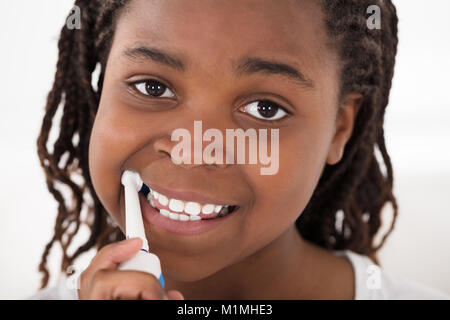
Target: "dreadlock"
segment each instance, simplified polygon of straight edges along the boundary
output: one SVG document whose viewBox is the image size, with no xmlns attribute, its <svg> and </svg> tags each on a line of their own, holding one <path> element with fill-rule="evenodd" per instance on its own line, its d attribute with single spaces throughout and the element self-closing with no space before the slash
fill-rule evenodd
<svg viewBox="0 0 450 320">
<path fill-rule="evenodd" d="M 375 253 L 382 246 L 394 227 L 398 211 L 396 199 L 393 194 L 393 174 L 392 165 L 385 145 L 383 125 L 385 110 L 388 102 L 392 79 L 398 40 L 397 35 L 397 20 L 396 9 L 390 0 L 369 1 L 355 0 L 321 0 L 328 32 L 341 59 L 341 84 L 340 91 L 341 97 L 350 92 L 360 92 L 363 96 L 363 101 L 356 119 L 354 130 L 345 150 L 342 161 L 333 166 L 326 166 L 310 201 L 302 214 L 296 222 L 298 228 L 302 236 L 326 248 L 338 250 L 349 249 L 358 253 L 367 255 L 378 264 L 378 260 Z M 390 202 L 393 208 L 393 218 L 389 229 L 384 235 L 379 244 L 375 246 L 374 238 L 381 225 L 381 215 L 383 207 Z M 381 8 L 381 30 L 368 29 L 365 14 L 368 7 L 375 3 Z M 386 177 L 382 172 L 375 153 L 377 147 L 386 169 Z M 341 231 L 336 228 L 337 212 L 343 212 L 343 217 Z"/>
<path fill-rule="evenodd" d="M 391 162 L 384 141 L 383 123 L 390 90 L 397 45 L 397 21 L 396 10 L 390 0 L 320 0 L 330 38 L 341 59 L 341 96 L 349 92 L 360 92 L 364 97 L 359 114 L 356 119 L 354 131 L 346 147 L 342 160 L 334 166 L 325 166 L 317 187 L 310 201 L 296 224 L 303 237 L 323 247 L 330 249 L 347 249 L 370 256 L 377 263 L 375 254 L 393 229 L 397 214 L 397 204 L 392 192 L 393 186 L 393 174 Z M 44 250 L 39 268 L 43 275 L 41 286 L 47 286 L 50 276 L 47 265 L 47 259 L 53 246 L 58 242 L 63 250 L 61 269 L 65 270 L 82 254 L 93 248 L 99 249 L 107 244 L 124 238 L 122 232 L 114 223 L 97 197 L 89 174 L 88 159 L 89 140 L 100 98 L 107 59 L 114 34 L 116 18 L 130 0 L 76 0 L 74 4 L 81 9 L 82 29 L 72 30 L 63 26 L 58 44 L 59 54 L 54 82 L 48 97 L 41 129 L 37 144 L 40 163 L 45 173 L 47 188 L 59 204 L 53 235 Z M 390 228 L 378 246 L 374 246 L 374 238 L 381 225 L 381 211 L 388 201 L 393 205 L 394 215 Z M 372 4 L 378 4 L 382 13 L 382 30 L 369 30 L 366 25 L 365 9 Z M 68 249 L 83 223 L 89 226 L 90 234 L 88 240 L 69 255 Z M 380 164 L 375 155 L 375 147 L 379 150 L 386 169 L 386 176 L 381 172 Z M 343 212 L 342 230 L 336 229 L 337 211 Z M 92 74 L 99 65 L 99 77 L 95 87 L 92 82 Z M 60 128 L 56 140 L 52 143 L 50 139 L 50 130 Z M 54 123 L 58 109 L 62 114 L 59 123 Z M 71 191 L 69 197 L 65 190 Z"/>
</svg>

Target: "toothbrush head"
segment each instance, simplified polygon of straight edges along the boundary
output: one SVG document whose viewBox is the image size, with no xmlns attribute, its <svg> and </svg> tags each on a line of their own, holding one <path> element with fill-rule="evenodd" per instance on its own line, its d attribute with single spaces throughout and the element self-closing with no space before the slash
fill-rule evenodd
<svg viewBox="0 0 450 320">
<path fill-rule="evenodd" d="M 122 185 L 127 186 L 132 185 L 135 187 L 136 191 L 138 191 L 142 188 L 143 184 L 143 182 L 138 173 L 133 171 L 127 170 L 125 171 L 124 171 L 122 175 L 121 180 Z"/>
<path fill-rule="evenodd" d="M 126 229 L 126 238 L 138 237 L 142 239 L 143 243 L 142 249 L 148 252 L 149 248 L 148 243 L 145 232 L 140 205 L 139 192 L 141 188 L 143 183 L 138 173 L 137 172 L 129 171 L 128 170 L 123 172 L 121 179 L 124 189 L 124 193 Z"/>
</svg>

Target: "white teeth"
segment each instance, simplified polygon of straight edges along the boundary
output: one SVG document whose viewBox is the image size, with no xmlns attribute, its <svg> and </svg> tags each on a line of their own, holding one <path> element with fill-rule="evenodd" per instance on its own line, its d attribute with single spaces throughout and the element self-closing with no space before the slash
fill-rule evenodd
<svg viewBox="0 0 450 320">
<path fill-rule="evenodd" d="M 169 209 L 175 212 L 183 212 L 184 210 L 184 202 L 180 200 L 175 199 L 171 199 L 169 203 Z"/>
<path fill-rule="evenodd" d="M 150 202 L 151 206 L 155 207 L 155 203 L 152 195 L 151 194 L 150 192 L 147 197 L 148 201 Z"/>
<path fill-rule="evenodd" d="M 215 207 L 215 205 L 211 204 L 207 204 L 202 207 L 202 213 L 205 214 L 210 214 L 214 211 Z"/>
<path fill-rule="evenodd" d="M 168 202 L 169 204 L 169 199 L 165 196 L 161 194 L 159 194 L 158 200 L 161 205 L 166 206 L 167 206 Z"/>
<path fill-rule="evenodd" d="M 199 203 L 193 202 L 187 202 L 185 206 L 184 211 L 190 215 L 197 215 L 200 213 L 201 209 L 201 207 Z"/>
<path fill-rule="evenodd" d="M 166 217 L 169 217 L 170 211 L 163 209 L 162 209 L 158 212 L 161 212 L 159 213 Z"/>
<path fill-rule="evenodd" d="M 207 215 L 214 213 L 212 212 L 219 213 L 223 207 L 227 207 L 230 205 L 222 205 L 208 204 L 202 205 L 199 203 L 191 201 L 185 202 L 181 200 L 175 199 L 170 199 L 166 196 L 155 191 L 155 190 L 151 190 L 147 197 L 148 200 L 152 206 L 156 208 L 155 202 L 158 201 L 158 203 L 165 207 L 167 206 L 170 211 L 166 209 L 160 209 L 159 212 L 162 215 L 173 220 L 188 221 L 194 221 L 201 220 L 200 213 Z"/>
<path fill-rule="evenodd" d="M 179 220 L 179 217 L 180 215 L 176 213 L 171 212 L 170 214 L 169 212 L 169 218 L 173 220 Z"/>
<path fill-rule="evenodd" d="M 179 220 L 183 221 L 187 221 L 189 220 L 189 216 L 184 214 L 179 214 Z"/>
<path fill-rule="evenodd" d="M 191 216 L 189 217 L 190 221 L 194 221 L 201 220 L 201 217 L 197 215 L 198 216 Z"/>
</svg>

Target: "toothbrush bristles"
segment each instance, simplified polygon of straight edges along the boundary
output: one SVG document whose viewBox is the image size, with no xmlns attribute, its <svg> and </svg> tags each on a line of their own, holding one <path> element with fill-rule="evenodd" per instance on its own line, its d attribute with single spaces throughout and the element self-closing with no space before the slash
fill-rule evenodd
<svg viewBox="0 0 450 320">
<path fill-rule="evenodd" d="M 148 186 L 143 183 L 141 189 L 140 188 L 139 192 L 142 193 L 146 198 L 148 194 L 149 194 L 150 190 Z"/>
</svg>

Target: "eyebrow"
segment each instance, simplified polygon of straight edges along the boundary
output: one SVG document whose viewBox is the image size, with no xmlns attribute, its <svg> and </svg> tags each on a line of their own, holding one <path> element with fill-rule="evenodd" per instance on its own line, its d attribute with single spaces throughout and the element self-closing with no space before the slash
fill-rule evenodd
<svg viewBox="0 0 450 320">
<path fill-rule="evenodd" d="M 314 87 L 314 82 L 308 78 L 300 71 L 294 67 L 288 64 L 280 62 L 274 61 L 269 61 L 258 58 L 253 58 L 244 58 L 237 66 L 236 70 L 239 75 L 248 75 L 258 73 L 271 74 L 276 75 L 280 75 L 288 78 L 298 83 L 303 87 L 313 89 Z"/>
<path fill-rule="evenodd" d="M 298 69 L 286 63 L 275 61 L 270 61 L 252 57 L 245 57 L 236 64 L 235 70 L 235 74 L 239 76 L 256 74 L 259 73 L 283 76 L 305 88 L 312 89 L 315 87 L 314 82 L 306 76 Z M 130 59 L 148 59 L 167 66 L 171 68 L 182 72 L 186 71 L 186 64 L 184 63 L 182 58 L 156 48 L 151 48 L 143 46 L 126 49 L 123 54 Z"/>
<path fill-rule="evenodd" d="M 149 59 L 177 70 L 180 71 L 185 71 L 186 67 L 181 58 L 177 57 L 173 55 L 163 51 L 155 48 L 150 48 L 142 46 L 139 47 L 126 49 L 123 54 L 127 57 L 133 59 Z"/>
</svg>

